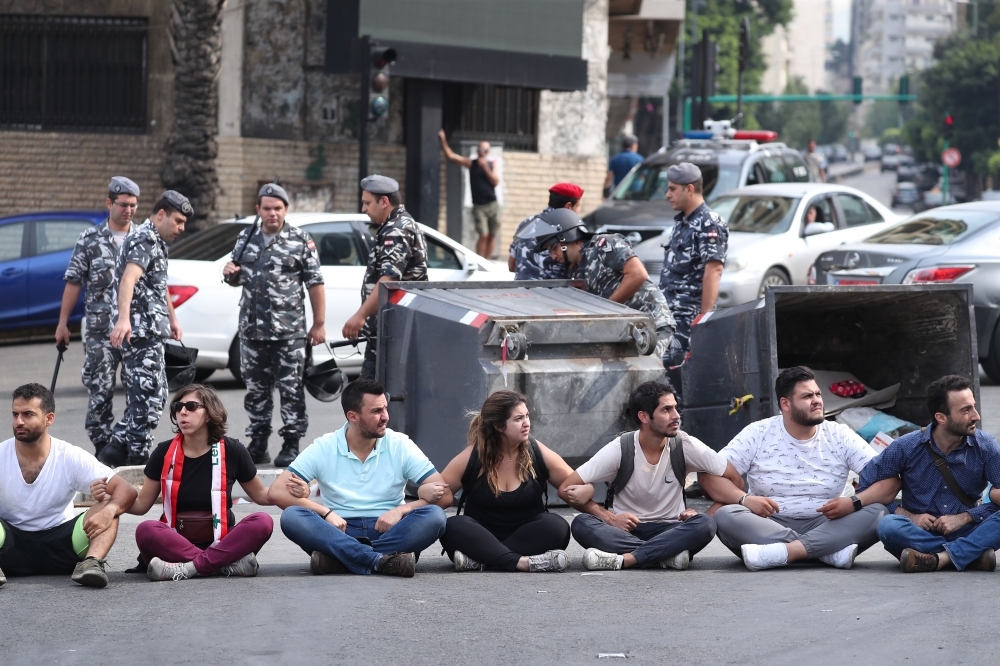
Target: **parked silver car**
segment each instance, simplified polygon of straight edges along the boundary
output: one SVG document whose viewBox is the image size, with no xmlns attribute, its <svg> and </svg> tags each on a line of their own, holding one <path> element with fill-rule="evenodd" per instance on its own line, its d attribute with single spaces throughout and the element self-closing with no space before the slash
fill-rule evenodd
<svg viewBox="0 0 1000 666">
<path fill-rule="evenodd" d="M 991 379 L 1000 383 L 1000 213 L 1000 201 L 981 201 L 937 208 L 919 213 L 864 240 L 826 251 L 819 256 L 810 272 L 810 283 L 825 285 L 854 285 L 971 282 L 974 286 L 974 304 L 980 361 Z"/>
</svg>

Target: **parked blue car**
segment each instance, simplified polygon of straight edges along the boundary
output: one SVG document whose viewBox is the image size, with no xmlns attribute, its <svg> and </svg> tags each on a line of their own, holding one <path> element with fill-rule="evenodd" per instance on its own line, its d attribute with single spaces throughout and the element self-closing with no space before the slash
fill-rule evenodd
<svg viewBox="0 0 1000 666">
<path fill-rule="evenodd" d="M 63 276 L 77 240 L 82 232 L 91 226 L 102 223 L 107 217 L 107 211 L 60 211 L 28 214 L 0 218 L 0 330 L 4 330 L 57 325 L 64 286 Z M 80 322 L 84 311 L 84 294 L 82 293 L 71 315 L 69 323 Z"/>
</svg>

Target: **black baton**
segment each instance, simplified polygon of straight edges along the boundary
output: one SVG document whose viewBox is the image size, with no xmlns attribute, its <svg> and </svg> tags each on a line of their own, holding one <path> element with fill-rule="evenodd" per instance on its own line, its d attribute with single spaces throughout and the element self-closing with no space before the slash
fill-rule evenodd
<svg viewBox="0 0 1000 666">
<path fill-rule="evenodd" d="M 67 342 L 61 341 L 56 346 L 58 351 L 58 355 L 52 378 L 51 383 L 50 392 L 54 394 L 57 379 L 59 372 L 60 366 L 63 360 L 63 354 L 68 348 Z"/>
</svg>

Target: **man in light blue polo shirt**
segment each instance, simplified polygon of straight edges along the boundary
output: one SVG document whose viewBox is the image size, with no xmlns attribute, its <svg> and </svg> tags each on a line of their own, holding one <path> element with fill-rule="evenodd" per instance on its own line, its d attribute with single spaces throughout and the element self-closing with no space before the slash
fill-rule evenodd
<svg viewBox="0 0 1000 666">
<path fill-rule="evenodd" d="M 433 465 L 410 438 L 387 428 L 389 418 L 384 388 L 376 380 L 360 379 L 349 384 L 342 393 L 341 401 L 348 423 L 341 429 L 318 438 L 274 481 L 269 490 L 269 498 L 283 509 L 280 524 L 284 534 L 311 555 L 311 570 L 314 574 L 343 573 L 413 576 L 417 555 L 444 534 L 446 517 L 443 508 L 451 505 L 452 494 Z M 404 504 L 404 490 L 407 480 L 419 485 L 418 500 Z M 311 500 L 307 483 L 314 480 L 318 481 L 321 503 Z"/>
</svg>

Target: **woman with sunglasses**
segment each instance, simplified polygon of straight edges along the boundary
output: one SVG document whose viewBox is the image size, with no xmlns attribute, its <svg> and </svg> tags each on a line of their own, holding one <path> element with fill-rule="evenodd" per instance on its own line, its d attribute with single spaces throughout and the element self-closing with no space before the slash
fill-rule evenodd
<svg viewBox="0 0 1000 666">
<path fill-rule="evenodd" d="M 128 512 L 144 516 L 163 493 L 163 513 L 159 520 L 142 522 L 136 530 L 136 540 L 149 578 L 155 581 L 180 580 L 219 573 L 227 576 L 256 576 L 258 566 L 255 555 L 270 538 L 274 527 L 271 516 L 263 512 L 252 513 L 237 523 L 231 509 L 233 484 L 238 481 L 251 500 L 260 505 L 272 505 L 245 446 L 238 440 L 225 436 L 227 413 L 215 390 L 205 385 L 191 384 L 178 391 L 170 404 L 170 415 L 176 435 L 172 440 L 160 443 L 152 453 L 144 470 L 145 478 L 138 497 Z"/>
</svg>

